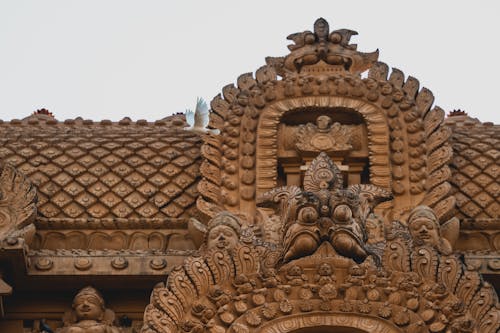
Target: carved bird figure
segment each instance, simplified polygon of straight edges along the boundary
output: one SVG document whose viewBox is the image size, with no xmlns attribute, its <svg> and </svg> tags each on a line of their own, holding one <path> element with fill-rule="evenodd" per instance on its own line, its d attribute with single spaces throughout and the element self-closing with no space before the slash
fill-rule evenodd
<svg viewBox="0 0 500 333">
<path fill-rule="evenodd" d="M 206 128 L 209 123 L 209 117 L 210 113 L 206 102 L 202 98 L 198 97 L 195 112 L 187 108 L 185 115 L 186 121 L 189 126 L 184 128 L 185 130 L 190 131 L 197 133 L 208 133 L 219 134 L 219 130 L 210 129 Z"/>
</svg>

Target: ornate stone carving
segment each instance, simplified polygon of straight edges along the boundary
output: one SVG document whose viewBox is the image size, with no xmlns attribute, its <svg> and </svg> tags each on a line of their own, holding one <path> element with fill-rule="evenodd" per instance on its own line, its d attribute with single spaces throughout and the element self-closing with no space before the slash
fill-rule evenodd
<svg viewBox="0 0 500 333">
<path fill-rule="evenodd" d="M 56 330 L 56 333 L 119 333 L 123 331 L 120 328 L 114 325 L 115 315 L 113 311 L 105 307 L 104 299 L 97 290 L 92 287 L 85 287 L 77 293 L 73 301 L 72 310 L 66 312 L 65 316 L 63 319 L 64 327 Z"/>
<path fill-rule="evenodd" d="M 206 240 L 206 244 L 208 249 L 216 248 L 221 249 L 233 249 L 238 242 L 241 234 L 241 223 L 237 217 L 227 212 L 222 212 L 217 215 L 209 222 L 208 227 L 208 231 Z"/>
<path fill-rule="evenodd" d="M 1 175 L 0 176 L 0 249 L 2 246 L 2 241 L 8 238 L 24 237 L 29 243 L 35 232 L 35 228 L 33 223 L 36 215 L 36 190 L 32 185 L 30 181 L 26 179 L 23 175 L 12 166 L 4 163 L 0 168 Z"/>
<path fill-rule="evenodd" d="M 340 254 L 360 262 L 364 260 L 368 254 L 366 246 L 367 236 L 365 228 L 366 219 L 376 204 L 382 201 L 391 199 L 390 193 L 373 186 L 356 185 L 343 190 L 342 177 L 340 171 L 325 153 L 321 153 L 311 164 L 304 177 L 304 191 L 294 186 L 279 188 L 264 194 L 259 200 L 260 205 L 273 204 L 279 204 L 277 211 L 284 218 L 281 222 L 283 226 L 282 244 L 283 248 L 282 260 L 285 262 L 314 253 L 324 241 L 330 242 L 335 250 Z M 360 198 L 361 193 L 367 193 L 363 198 L 363 205 L 361 205 Z"/>
<path fill-rule="evenodd" d="M 451 245 L 447 239 L 442 236 L 440 231 L 441 227 L 433 210 L 426 206 L 417 206 L 410 214 L 408 220 L 408 226 L 415 246 L 429 246 L 434 248 L 444 255 L 449 255 L 452 251 Z M 455 231 L 458 235 L 458 230 Z"/>
<path fill-rule="evenodd" d="M 280 67 L 276 66 L 276 62 L 281 63 L 280 59 L 269 59 L 267 63 L 272 63 L 279 73 L 281 68 L 294 72 L 305 72 L 314 71 L 322 67 L 322 64 L 329 65 L 327 70 L 337 72 L 348 71 L 354 73 L 361 73 L 372 65 L 378 59 L 378 50 L 372 53 L 363 53 L 356 51 L 356 46 L 349 44 L 351 36 L 357 34 L 355 31 L 344 29 L 334 31 L 330 33 L 328 22 L 321 17 L 314 24 L 314 32 L 307 31 L 290 35 L 286 38 L 295 42 L 288 47 L 292 53 L 283 59 Z"/>
<path fill-rule="evenodd" d="M 318 153 L 323 151 L 327 153 L 336 152 L 345 152 L 352 149 L 350 128 L 339 123 L 332 123 L 332 120 L 329 116 L 323 115 L 316 118 L 316 125 L 309 123 L 299 126 L 296 135 L 296 149 L 301 153 Z"/>
<path fill-rule="evenodd" d="M 272 206 L 277 209 L 283 230 L 283 237 L 279 247 L 282 259 L 269 262 L 265 255 L 273 252 L 272 245 L 258 240 L 258 235 L 246 246 L 238 236 L 241 229 L 238 218 L 223 212 L 207 224 L 216 237 L 205 237 L 209 245 L 202 256 L 189 258 L 168 277 L 167 287 L 155 289 L 145 313 L 143 332 L 252 332 L 294 330 L 290 327 L 349 327 L 361 329 L 370 321 L 370 330 L 420 332 L 474 332 L 483 327 L 488 333 L 497 330 L 500 324 L 493 324 L 491 320 L 500 316 L 500 304 L 490 285 L 482 281 L 478 273 L 465 267 L 459 256 L 451 254 L 451 245 L 443 238 L 436 213 L 430 207 L 418 206 L 409 213 L 407 226 L 394 220 L 383 236 L 375 232 L 384 252 L 383 261 L 365 259 L 367 252 L 366 224 L 371 218 L 376 218 L 374 207 L 391 197 L 389 192 L 374 186 L 360 184 L 345 188 L 339 180 L 342 174 L 325 153 L 321 153 L 311 164 L 305 175 L 303 189 L 296 186 L 280 187 L 266 193 L 258 200 L 259 204 Z M 335 320 L 346 317 L 342 324 Z M 307 318 L 316 318 L 307 325 Z"/>
</svg>

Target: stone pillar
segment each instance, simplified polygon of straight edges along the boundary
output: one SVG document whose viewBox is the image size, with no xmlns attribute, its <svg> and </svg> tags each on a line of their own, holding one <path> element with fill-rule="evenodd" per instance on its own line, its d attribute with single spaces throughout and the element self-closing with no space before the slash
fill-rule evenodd
<svg viewBox="0 0 500 333">
<path fill-rule="evenodd" d="M 286 176 L 286 183 L 288 186 L 292 185 L 301 186 L 301 165 L 298 163 L 293 163 L 288 164 L 283 164 L 283 169 Z"/>
</svg>

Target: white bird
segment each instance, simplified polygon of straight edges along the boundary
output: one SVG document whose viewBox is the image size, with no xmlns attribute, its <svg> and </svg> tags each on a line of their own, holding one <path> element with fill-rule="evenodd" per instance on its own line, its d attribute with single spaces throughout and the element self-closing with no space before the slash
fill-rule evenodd
<svg viewBox="0 0 500 333">
<path fill-rule="evenodd" d="M 202 98 L 198 97 L 195 112 L 189 109 L 186 109 L 185 117 L 186 121 L 189 126 L 184 128 L 184 130 L 199 133 L 208 133 L 219 134 L 221 131 L 214 129 L 208 129 L 207 126 L 209 123 L 209 116 L 210 112 L 206 103 Z"/>
</svg>

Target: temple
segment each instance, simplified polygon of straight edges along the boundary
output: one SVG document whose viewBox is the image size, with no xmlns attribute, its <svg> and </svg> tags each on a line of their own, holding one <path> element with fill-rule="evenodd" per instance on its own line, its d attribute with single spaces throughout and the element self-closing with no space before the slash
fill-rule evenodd
<svg viewBox="0 0 500 333">
<path fill-rule="evenodd" d="M 288 55 L 266 58 L 263 67 L 238 77 L 235 84 L 229 84 L 211 101 L 209 117 L 200 129 L 187 124 L 185 114 L 173 115 L 154 122 L 123 120 L 118 122 L 78 119 L 61 121 L 45 109 L 25 118 L 0 122 L 0 332 L 17 333 L 119 333 L 225 333 L 277 332 L 404 333 L 500 333 L 500 182 L 500 126 L 475 120 L 460 110 L 447 113 L 434 104 L 434 95 L 415 78 L 378 61 L 378 51 L 361 52 L 349 41 L 356 32 L 348 29 L 331 30 L 327 21 L 319 18 L 312 30 L 291 34 Z"/>
</svg>

